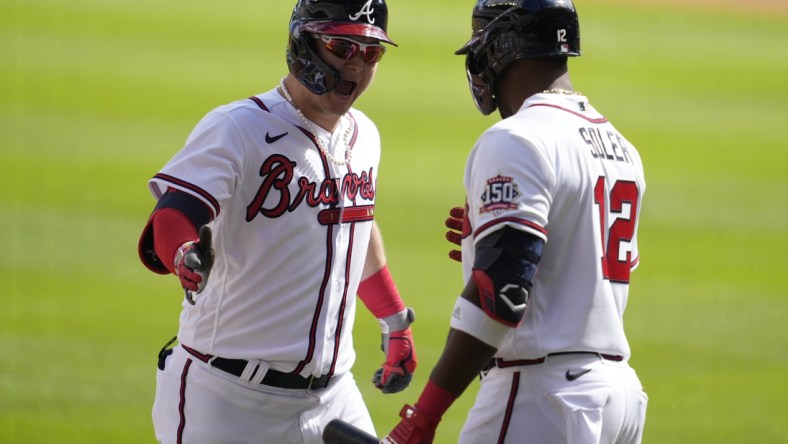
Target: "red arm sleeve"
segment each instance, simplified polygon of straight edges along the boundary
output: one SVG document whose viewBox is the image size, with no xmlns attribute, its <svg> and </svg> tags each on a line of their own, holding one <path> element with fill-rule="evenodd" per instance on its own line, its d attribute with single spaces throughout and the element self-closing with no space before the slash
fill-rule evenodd
<svg viewBox="0 0 788 444">
<path fill-rule="evenodd" d="M 197 241 L 199 238 L 197 229 L 191 221 L 184 214 L 177 210 L 170 208 L 164 208 L 152 214 L 152 224 L 154 236 L 154 248 L 158 256 L 162 259 L 162 263 L 170 273 L 174 273 L 174 257 L 177 250 L 183 243 L 190 241 Z"/>
</svg>

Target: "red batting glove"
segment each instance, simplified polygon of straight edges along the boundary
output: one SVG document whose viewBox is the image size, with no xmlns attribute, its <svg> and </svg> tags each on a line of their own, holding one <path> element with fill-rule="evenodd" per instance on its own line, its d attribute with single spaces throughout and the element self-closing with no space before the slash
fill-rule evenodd
<svg viewBox="0 0 788 444">
<path fill-rule="evenodd" d="M 400 412 L 401 421 L 397 425 L 381 442 L 387 444 L 432 444 L 440 418 L 436 418 L 425 414 L 416 408 L 409 405 L 405 405 Z"/>
<path fill-rule="evenodd" d="M 179 247 L 176 253 L 176 275 L 179 277 L 182 287 L 187 290 L 196 292 L 203 279 L 202 275 L 196 271 L 195 271 L 199 263 L 195 263 L 191 258 L 187 259 L 187 254 L 190 254 L 196 242 L 191 241 L 185 243 Z"/>
<path fill-rule="evenodd" d="M 199 235 L 199 241 L 193 241 L 187 242 L 180 246 L 177 251 L 174 266 L 176 274 L 179 278 L 182 286 L 186 292 L 187 299 L 191 304 L 195 304 L 189 292 L 200 293 L 204 288 L 214 262 L 214 251 L 212 245 L 212 233 L 209 226 L 205 225 L 200 228 Z"/>
<path fill-rule="evenodd" d="M 460 247 L 463 236 L 463 223 L 465 215 L 465 209 L 461 207 L 455 207 L 450 210 L 450 217 L 445 220 L 445 226 L 451 230 L 446 232 L 446 239 L 450 242 Z M 461 250 L 456 250 L 452 249 L 449 253 L 449 257 L 454 260 L 460 262 L 462 261 L 462 257 Z"/>
<path fill-rule="evenodd" d="M 384 342 L 384 351 L 386 351 L 386 359 L 381 368 L 377 370 L 373 378 L 374 385 L 384 393 L 396 393 L 405 389 L 410 383 L 412 379 L 412 375 L 417 366 L 417 358 L 414 346 L 413 336 L 411 328 L 407 327 L 406 329 L 392 332 L 388 334 L 387 344 Z M 384 341 L 386 341 L 385 334 Z"/>
<path fill-rule="evenodd" d="M 400 412 L 401 422 L 380 442 L 392 444 L 429 444 L 433 442 L 436 429 L 443 415 L 458 397 L 429 380 L 414 407 L 406 404 Z"/>
</svg>

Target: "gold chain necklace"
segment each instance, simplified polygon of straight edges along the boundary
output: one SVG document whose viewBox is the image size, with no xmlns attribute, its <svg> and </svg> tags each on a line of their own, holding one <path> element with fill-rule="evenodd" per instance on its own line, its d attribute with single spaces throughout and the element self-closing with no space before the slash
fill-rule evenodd
<svg viewBox="0 0 788 444">
<path fill-rule="evenodd" d="M 285 84 L 284 76 L 280 81 L 279 85 L 283 94 L 305 124 L 310 132 L 314 135 L 314 139 L 321 153 L 332 163 L 338 166 L 343 166 L 349 163 L 352 159 L 352 151 L 349 146 L 349 141 L 352 133 L 353 127 L 352 119 L 345 114 L 344 116 L 347 122 L 347 128 L 344 135 L 343 140 L 345 147 L 345 160 L 335 158 L 326 148 L 321 140 L 318 136 L 315 128 L 311 121 L 305 117 L 301 110 L 297 107 Z"/>
<path fill-rule="evenodd" d="M 551 89 L 547 89 L 542 91 L 541 93 L 552 94 L 574 95 L 584 95 L 581 93 L 576 91 L 572 91 L 558 88 L 553 88 Z"/>
</svg>

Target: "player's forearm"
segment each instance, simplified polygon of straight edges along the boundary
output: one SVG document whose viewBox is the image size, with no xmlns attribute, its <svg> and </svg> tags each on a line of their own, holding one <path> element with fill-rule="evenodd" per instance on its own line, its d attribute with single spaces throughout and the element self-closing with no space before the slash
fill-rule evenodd
<svg viewBox="0 0 788 444">
<path fill-rule="evenodd" d="M 382 319 L 405 310 L 405 305 L 400 296 L 386 264 L 382 238 L 377 224 L 373 222 L 372 229 L 361 282 L 358 289 L 358 295 L 369 311 L 373 313 L 377 318 Z"/>
<path fill-rule="evenodd" d="M 365 280 L 379 271 L 387 264 L 382 236 L 377 223 L 373 221 L 373 225 L 371 230 L 369 243 L 362 273 L 361 280 Z"/>
<path fill-rule="evenodd" d="M 431 381 L 456 397 L 460 396 L 472 381 L 476 379 L 481 371 L 495 354 L 496 349 L 476 338 L 462 331 L 451 328 L 449 332 L 446 345 L 442 354 L 429 376 Z"/>
<path fill-rule="evenodd" d="M 455 305 L 452 323 L 443 352 L 430 376 L 430 381 L 455 397 L 460 396 L 471 382 L 476 378 L 493 357 L 502 338 L 510 328 L 491 319 L 478 307 L 480 303 L 478 289 L 471 279 L 458 300 L 465 303 Z"/>
<path fill-rule="evenodd" d="M 398 313 L 404 312 L 406 308 L 387 267 L 383 267 L 374 274 L 361 282 L 357 292 L 359 297 L 370 312 L 378 319 L 383 319 Z"/>
<path fill-rule="evenodd" d="M 495 352 L 495 349 L 481 341 L 459 330 L 451 329 L 443 352 L 438 362 L 434 368 L 426 385 L 414 407 L 406 406 L 400 414 L 403 418 L 403 422 L 413 422 L 415 427 L 434 432 L 443 415 L 476 377 Z"/>
</svg>

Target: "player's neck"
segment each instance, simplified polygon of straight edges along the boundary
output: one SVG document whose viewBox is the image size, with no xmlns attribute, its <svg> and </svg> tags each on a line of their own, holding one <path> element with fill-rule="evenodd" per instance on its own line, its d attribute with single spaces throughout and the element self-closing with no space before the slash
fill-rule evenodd
<svg viewBox="0 0 788 444">
<path fill-rule="evenodd" d="M 302 116 L 321 128 L 329 132 L 333 132 L 339 125 L 342 115 L 327 112 L 322 110 L 319 98 L 315 100 L 314 95 L 309 91 L 297 80 L 289 76 L 283 82 L 284 89 L 280 86 L 279 91 L 296 109 Z"/>
<path fill-rule="evenodd" d="M 545 63 L 539 59 L 521 59 L 512 66 L 498 81 L 496 92 L 500 114 L 502 118 L 506 118 L 516 113 L 528 97 L 546 90 L 557 89 L 568 91 L 574 91 L 567 70 Z"/>
</svg>

